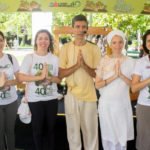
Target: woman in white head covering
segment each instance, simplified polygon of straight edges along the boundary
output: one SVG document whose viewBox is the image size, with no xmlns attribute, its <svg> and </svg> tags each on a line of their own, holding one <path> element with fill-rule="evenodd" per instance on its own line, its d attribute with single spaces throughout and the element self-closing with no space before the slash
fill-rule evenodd
<svg viewBox="0 0 150 150">
<path fill-rule="evenodd" d="M 109 46 L 111 47 L 112 53 L 111 55 L 107 55 L 101 59 L 101 60 L 97 68 L 97 73 L 95 83 L 96 88 L 99 89 L 101 97 L 100 96 L 98 110 L 99 112 L 102 142 L 104 150 L 126 150 L 128 140 L 133 140 L 134 138 L 133 122 L 131 105 L 130 101 L 129 92 L 129 88 L 131 83 L 131 79 L 132 73 L 134 66 L 134 61 L 133 59 L 126 56 L 122 55 L 122 50 L 125 44 L 125 36 L 123 32 L 119 30 L 116 30 L 112 31 L 108 34 L 107 39 Z"/>
</svg>

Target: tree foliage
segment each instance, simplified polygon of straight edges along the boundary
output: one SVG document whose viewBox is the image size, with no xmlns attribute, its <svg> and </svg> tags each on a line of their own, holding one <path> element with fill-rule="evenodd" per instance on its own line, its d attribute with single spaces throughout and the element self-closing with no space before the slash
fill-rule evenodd
<svg viewBox="0 0 150 150">
<path fill-rule="evenodd" d="M 114 29 L 119 29 L 125 32 L 126 33 L 128 33 L 128 35 L 133 36 L 137 35 L 137 30 L 140 30 L 142 34 L 148 29 L 150 29 L 150 16 L 148 15 L 134 15 L 122 14 L 118 14 L 100 13 L 93 13 L 92 16 L 92 26 L 102 27 L 111 26 L 113 30 Z M 71 21 L 74 16 L 78 14 L 76 13 L 64 13 L 60 12 L 58 13 L 53 13 L 53 24 L 56 25 L 64 26 L 71 25 Z M 83 14 L 89 19 L 90 13 L 80 13 Z"/>
<path fill-rule="evenodd" d="M 27 31 L 28 37 L 29 38 L 31 38 L 32 34 L 32 14 L 30 13 L 26 13 L 28 12 L 22 13 L 24 12 L 20 13 L 16 12 L 17 13 L 1 13 L 0 16 L 0 30 L 2 30 L 5 34 L 9 33 L 10 34 L 18 35 L 23 37 L 26 33 Z"/>
<path fill-rule="evenodd" d="M 72 22 L 72 18 L 76 15 L 78 14 L 76 13 L 68 13 L 56 12 L 58 13 L 53 13 L 53 26 L 57 25 L 62 26 L 70 26 Z M 79 13 L 85 15 L 87 18 L 89 14 L 87 13 Z"/>
<path fill-rule="evenodd" d="M 82 12 L 76 13 L 77 12 L 71 13 L 66 13 L 58 12 L 54 12 L 53 15 L 53 27 L 57 25 L 62 26 L 67 26 L 71 25 L 72 18 L 76 15 L 78 14 L 82 14 L 86 16 L 89 21 L 90 16 L 92 16 L 92 26 L 103 27 L 110 26 L 114 29 L 120 29 L 124 31 L 126 34 L 127 32 L 129 36 L 134 37 L 137 35 L 137 30 L 140 30 L 142 35 L 147 29 L 150 29 L 150 16 L 148 15 L 137 15 L 119 14 L 99 13 L 93 13 L 92 15 L 89 13 Z M 32 14 L 27 12 L 17 12 L 15 13 L 1 13 L 0 16 L 0 30 L 2 30 L 6 35 L 6 33 L 10 33 L 16 35 L 20 35 L 18 36 L 22 37 L 26 34 L 28 34 L 28 38 L 31 38 L 32 36 Z"/>
</svg>

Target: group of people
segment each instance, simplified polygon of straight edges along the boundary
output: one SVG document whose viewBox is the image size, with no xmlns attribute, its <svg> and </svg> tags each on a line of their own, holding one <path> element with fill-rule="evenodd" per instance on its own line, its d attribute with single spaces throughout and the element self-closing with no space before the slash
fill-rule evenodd
<svg viewBox="0 0 150 150">
<path fill-rule="evenodd" d="M 4 34 L 0 31 L 0 117 L 0 150 L 5 150 L 5 140 L 6 142 L 8 150 L 15 150 L 15 142 L 14 131 L 17 109 L 17 96 L 15 86 L 21 82 L 27 82 L 27 88 L 26 92 L 29 106 L 32 114 L 32 125 L 34 142 L 36 150 L 54 150 L 54 130 L 56 119 L 58 103 L 57 98 L 57 84 L 61 82 L 61 79 L 65 77 L 68 89 L 65 99 L 65 109 L 67 129 L 67 134 L 70 150 L 81 150 L 82 148 L 81 131 L 85 150 L 99 150 L 98 131 L 98 113 L 99 115 L 100 126 L 103 148 L 105 150 L 127 150 L 127 140 L 134 140 L 134 129 L 133 124 L 132 111 L 129 94 L 130 86 L 133 92 L 140 91 L 137 107 L 137 139 L 136 146 L 138 150 L 150 150 L 150 145 L 149 141 L 150 133 L 150 121 L 149 117 L 150 111 L 149 109 L 150 105 L 150 57 L 149 53 L 150 49 L 150 29 L 143 35 L 143 47 L 147 55 L 136 61 L 130 57 L 124 56 L 121 52 L 125 44 L 125 36 L 123 32 L 119 30 L 112 30 L 107 36 L 107 41 L 112 51 L 112 55 L 107 55 L 101 58 L 100 52 L 99 48 L 95 45 L 86 41 L 85 38 L 88 27 L 88 21 L 84 15 L 77 15 L 72 20 L 72 29 L 74 36 L 74 41 L 67 43 L 62 47 L 59 59 L 54 55 L 53 41 L 52 36 L 47 30 L 41 30 L 37 32 L 35 39 L 34 50 L 34 54 L 28 54 L 24 59 L 20 68 L 16 59 L 14 56 L 9 56 L 3 52 L 5 44 L 5 39 Z M 97 109 L 97 98 L 95 88 L 99 90 L 100 94 L 99 103 Z"/>
</svg>

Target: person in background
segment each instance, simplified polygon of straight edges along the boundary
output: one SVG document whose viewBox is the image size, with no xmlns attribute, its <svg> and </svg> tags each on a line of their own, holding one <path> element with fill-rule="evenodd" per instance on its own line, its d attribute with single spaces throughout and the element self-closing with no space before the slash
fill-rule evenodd
<svg viewBox="0 0 150 150">
<path fill-rule="evenodd" d="M 122 50 L 125 44 L 125 36 L 123 32 L 119 30 L 115 30 L 110 32 L 107 36 L 107 41 L 112 51 L 112 55 L 107 55 L 102 58 L 97 68 L 97 72 L 95 82 L 95 86 L 100 92 L 99 106 L 98 107 L 100 121 L 100 125 L 102 140 L 102 142 L 104 150 L 126 150 L 127 148 L 127 141 L 129 140 L 133 140 L 134 138 L 134 134 L 133 123 L 131 103 L 130 102 L 129 89 L 131 82 L 131 78 L 134 67 L 135 62 L 132 58 L 125 56 L 122 54 Z"/>
<path fill-rule="evenodd" d="M 17 37 L 15 37 L 13 43 L 13 47 L 14 45 L 15 50 L 18 50 L 18 41 Z"/>
<path fill-rule="evenodd" d="M 148 54 L 146 53 L 145 52 L 142 45 L 140 47 L 139 58 L 143 57 L 144 56 Z"/>
<path fill-rule="evenodd" d="M 73 42 L 70 42 L 64 45 L 61 50 L 59 68 L 59 77 L 62 78 L 66 77 L 66 80 L 68 88 L 67 94 L 65 97 L 65 109 L 67 128 L 67 135 L 69 143 L 70 150 L 81 150 L 82 146 L 81 141 L 81 135 L 80 130 L 83 136 L 84 150 L 98 150 L 98 127 L 97 104 L 97 99 L 94 85 L 93 78 L 95 78 L 95 70 L 98 63 L 100 59 L 100 53 L 99 48 L 95 45 L 90 43 L 85 40 L 86 33 L 88 29 L 88 23 L 86 17 L 83 15 L 78 15 L 73 18 L 72 23 L 72 30 L 75 38 Z"/>
<path fill-rule="evenodd" d="M 42 29 L 37 32 L 35 39 L 34 49 L 34 53 L 32 54 L 28 54 L 24 59 L 21 66 L 19 74 L 19 80 L 22 81 L 28 82 L 27 91 L 27 98 L 30 110 L 31 110 L 32 118 L 32 125 L 34 141 L 36 149 L 37 150 L 54 150 L 54 128 L 56 120 L 57 111 L 58 105 L 57 94 L 58 96 L 57 89 L 57 83 L 60 83 L 60 79 L 56 76 L 58 76 L 58 59 L 53 53 L 54 51 L 53 46 L 53 42 L 52 37 L 48 30 L 46 30 Z"/>
<path fill-rule="evenodd" d="M 14 132 L 16 117 L 18 104 L 17 103 L 17 95 L 15 85 L 18 84 L 18 77 L 19 65 L 15 57 L 11 55 L 12 63 L 8 55 L 4 53 L 3 52 L 5 45 L 5 39 L 4 35 L 0 30 L 0 150 L 5 150 L 5 140 L 6 142 L 7 150 L 15 150 L 15 136 Z"/>
<path fill-rule="evenodd" d="M 150 29 L 148 30 L 147 30 L 143 37 L 143 45 L 144 53 L 146 53 L 147 54 L 143 57 L 137 60 L 134 71 L 133 78 L 131 86 L 132 92 L 135 92 L 140 91 L 136 108 L 137 124 L 137 131 L 136 148 L 139 150 L 149 150 L 150 148 L 150 141 L 149 143 L 150 135 L 150 95 L 150 54 L 149 56 L 150 50 Z"/>
</svg>

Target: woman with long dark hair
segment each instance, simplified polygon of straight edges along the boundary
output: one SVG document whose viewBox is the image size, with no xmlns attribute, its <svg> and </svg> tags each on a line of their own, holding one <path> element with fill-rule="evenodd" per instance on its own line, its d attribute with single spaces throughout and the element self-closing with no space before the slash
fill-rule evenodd
<svg viewBox="0 0 150 150">
<path fill-rule="evenodd" d="M 60 82 L 60 79 L 56 76 L 58 76 L 58 59 L 53 53 L 54 51 L 53 46 L 53 42 L 52 37 L 48 30 L 41 30 L 37 32 L 35 39 L 34 52 L 32 55 L 30 54 L 25 57 L 22 63 L 19 75 L 19 80 L 22 81 L 28 82 L 27 93 L 27 97 L 32 116 L 32 120 L 33 134 L 36 150 L 54 150 L 54 127 L 56 119 L 57 109 L 58 105 L 57 96 L 57 84 L 55 84 Z"/>
</svg>

